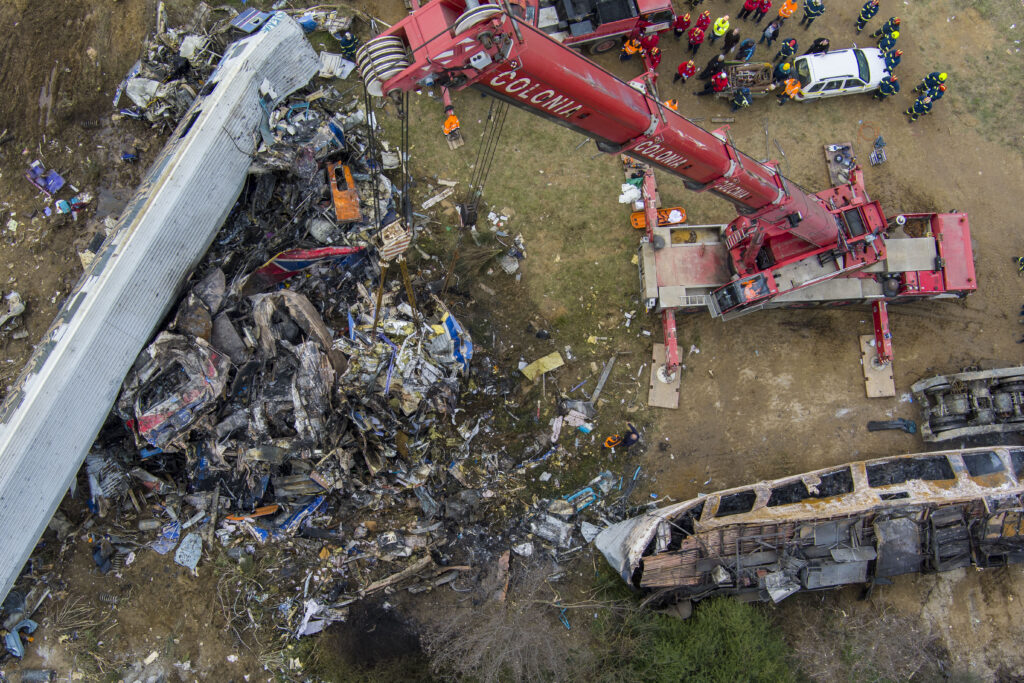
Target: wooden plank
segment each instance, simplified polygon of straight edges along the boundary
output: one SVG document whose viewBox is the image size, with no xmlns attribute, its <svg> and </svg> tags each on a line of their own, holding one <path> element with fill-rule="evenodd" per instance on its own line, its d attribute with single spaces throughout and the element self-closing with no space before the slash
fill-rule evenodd
<svg viewBox="0 0 1024 683">
<path fill-rule="evenodd" d="M 666 346 L 661 343 L 653 343 L 651 371 L 649 385 L 648 406 L 655 407 L 677 409 L 679 402 L 679 394 L 681 379 L 681 371 L 677 371 L 675 380 L 668 383 L 662 382 L 657 375 L 658 369 L 666 363 Z"/>
<path fill-rule="evenodd" d="M 874 335 L 860 335 L 860 339 L 862 369 L 865 381 L 866 396 L 870 398 L 889 397 L 895 397 L 895 390 L 892 367 L 892 362 L 877 369 L 873 362 L 877 355 L 873 343 Z"/>
</svg>

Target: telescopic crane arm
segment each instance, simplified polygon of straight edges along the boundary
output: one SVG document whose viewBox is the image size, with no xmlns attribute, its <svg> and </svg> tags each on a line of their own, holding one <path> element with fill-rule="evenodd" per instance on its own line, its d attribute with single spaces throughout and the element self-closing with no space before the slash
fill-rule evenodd
<svg viewBox="0 0 1024 683">
<path fill-rule="evenodd" d="M 775 164 L 763 164 L 738 151 L 730 142 L 725 128 L 710 133 L 605 70 L 516 16 L 520 6 L 459 0 L 433 0 L 363 46 L 358 53 L 360 71 L 372 94 L 388 95 L 436 83 L 454 89 L 473 87 L 593 138 L 602 152 L 627 154 L 681 178 L 690 190 L 712 192 L 732 202 L 740 215 L 725 230 L 736 272 L 741 277 L 759 272 L 757 257 L 763 246 L 774 240 L 795 243 L 788 251 L 835 248 L 841 225 L 825 201 L 782 176 Z M 885 229 L 884 221 L 863 235 L 847 237 L 854 241 Z"/>
</svg>

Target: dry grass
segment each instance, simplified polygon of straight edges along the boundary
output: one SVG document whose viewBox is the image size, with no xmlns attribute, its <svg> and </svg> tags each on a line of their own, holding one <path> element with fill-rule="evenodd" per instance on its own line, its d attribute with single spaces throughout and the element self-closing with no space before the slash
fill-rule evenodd
<svg viewBox="0 0 1024 683">
<path fill-rule="evenodd" d="M 547 584 L 548 568 L 538 563 L 514 571 L 506 600 L 502 602 L 492 600 L 478 607 L 461 609 L 447 614 L 424 628 L 421 637 L 424 648 L 431 660 L 432 671 L 439 676 L 453 675 L 457 679 L 493 683 L 506 681 L 569 680 L 574 670 L 572 660 L 567 652 L 565 630 L 552 616 L 548 603 L 551 592 Z"/>
<path fill-rule="evenodd" d="M 938 663 L 942 651 L 937 634 L 922 620 L 870 602 L 850 604 L 834 597 L 804 596 L 798 605 L 792 605 L 786 619 L 786 639 L 791 646 L 797 665 L 809 679 L 822 683 L 846 683 L 850 681 L 889 681 L 932 680 L 941 673 Z"/>
</svg>

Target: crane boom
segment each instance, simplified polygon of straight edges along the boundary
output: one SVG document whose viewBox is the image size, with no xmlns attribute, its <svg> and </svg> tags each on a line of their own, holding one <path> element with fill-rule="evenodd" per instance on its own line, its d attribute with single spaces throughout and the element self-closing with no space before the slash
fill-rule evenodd
<svg viewBox="0 0 1024 683">
<path fill-rule="evenodd" d="M 360 72 L 371 94 L 393 96 L 435 84 L 455 90 L 471 87 L 593 138 L 601 151 L 627 155 L 681 178 L 688 189 L 713 193 L 732 202 L 739 214 L 721 231 L 734 279 L 706 297 L 712 315 L 730 318 L 793 299 L 793 292 L 839 278 L 881 278 L 888 264 L 885 237 L 890 223 L 879 204 L 869 199 L 858 166 L 851 171 L 849 183 L 811 194 L 783 176 L 775 162 L 761 163 L 735 149 L 725 127 L 709 132 L 662 104 L 644 88 L 625 83 L 590 60 L 548 36 L 536 26 L 537 7 L 512 1 L 433 0 L 366 44 L 357 53 Z M 976 289 L 966 216 L 952 213 L 939 223 L 956 233 L 957 261 L 952 268 L 938 255 L 931 270 L 886 279 L 897 294 L 952 296 Z"/>
<path fill-rule="evenodd" d="M 681 178 L 690 190 L 712 192 L 734 203 L 749 222 L 759 221 L 769 234 L 773 228 L 819 247 L 834 243 L 838 224 L 822 201 L 783 177 L 776 167 L 760 163 L 732 147 L 724 130 L 709 132 L 619 79 L 580 54 L 568 48 L 495 4 L 468 5 L 464 0 L 437 0 L 423 6 L 360 50 L 360 71 L 378 94 L 415 89 L 434 82 L 456 88 L 474 87 L 595 139 L 603 152 L 626 153 Z"/>
</svg>

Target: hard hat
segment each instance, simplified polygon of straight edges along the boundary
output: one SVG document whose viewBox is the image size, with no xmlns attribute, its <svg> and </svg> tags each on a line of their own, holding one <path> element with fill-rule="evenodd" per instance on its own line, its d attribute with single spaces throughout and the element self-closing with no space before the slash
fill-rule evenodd
<svg viewBox="0 0 1024 683">
<path fill-rule="evenodd" d="M 694 65 L 694 61 L 692 60 L 693 59 L 689 60 L 687 64 L 690 65 Z"/>
<path fill-rule="evenodd" d="M 791 69 L 791 64 L 789 63 L 785 63 L 781 66 L 784 70 L 788 70 Z"/>
<path fill-rule="evenodd" d="M 893 20 L 893 24 L 895 25 L 899 25 L 900 23 L 900 18 L 898 17 L 894 17 Z"/>
<path fill-rule="evenodd" d="M 684 19 L 688 21 L 690 20 L 690 15 L 691 14 L 687 13 L 685 14 L 684 15 Z"/>
<path fill-rule="evenodd" d="M 895 39 L 899 38 L 899 31 L 893 31 L 891 38 Z"/>
<path fill-rule="evenodd" d="M 947 91 L 946 90 L 946 86 L 944 85 L 940 85 L 938 89 L 943 92 Z"/>
<path fill-rule="evenodd" d="M 894 74 L 889 77 L 890 82 L 894 82 L 898 80 L 898 77 Z"/>
<path fill-rule="evenodd" d="M 925 96 L 923 99 L 924 102 L 931 102 L 932 98 L 929 96 Z"/>
<path fill-rule="evenodd" d="M 895 56 L 902 56 L 902 50 L 898 49 L 894 51 Z"/>
<path fill-rule="evenodd" d="M 939 80 L 941 81 L 945 81 L 947 78 L 947 73 L 944 72 L 939 74 Z"/>
<path fill-rule="evenodd" d="M 455 108 L 451 105 L 449 105 L 445 107 L 444 112 L 447 114 L 453 113 Z"/>
</svg>

